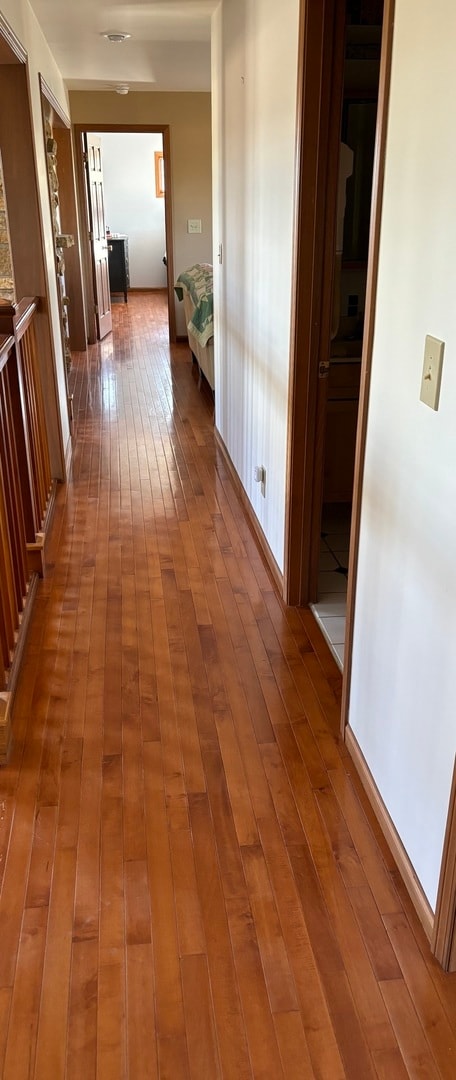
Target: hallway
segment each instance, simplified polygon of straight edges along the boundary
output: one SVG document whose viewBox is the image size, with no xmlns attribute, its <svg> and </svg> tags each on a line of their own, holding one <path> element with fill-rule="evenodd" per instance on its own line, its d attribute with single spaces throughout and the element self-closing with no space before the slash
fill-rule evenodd
<svg viewBox="0 0 456 1080">
<path fill-rule="evenodd" d="M 214 440 L 212 400 L 198 385 L 185 345 L 169 350 L 165 312 L 157 295 L 130 294 L 129 302 L 113 305 L 113 335 L 74 359 L 74 453 L 70 482 L 60 490 L 15 704 L 14 743 L 9 764 L 0 771 L 0 1075 L 3 1080 L 154 1080 L 241 1080 L 447 1078 L 456 1074 L 456 976 L 445 976 L 434 961 L 344 746 L 338 740 L 341 675 L 310 611 L 285 608 L 273 588 Z"/>
</svg>

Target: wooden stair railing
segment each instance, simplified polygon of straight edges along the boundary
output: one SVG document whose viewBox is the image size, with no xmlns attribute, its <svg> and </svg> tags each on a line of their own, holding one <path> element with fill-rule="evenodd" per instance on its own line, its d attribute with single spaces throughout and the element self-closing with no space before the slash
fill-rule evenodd
<svg viewBox="0 0 456 1080">
<path fill-rule="evenodd" d="M 51 507 L 54 489 L 51 474 L 42 389 L 33 320 L 36 309 L 35 299 L 26 299 L 17 305 L 0 304 L 0 660 L 0 761 L 6 758 L 11 732 L 10 713 L 16 675 L 20 659 L 21 647 L 38 576 L 43 570 L 43 550 L 45 522 Z"/>
<path fill-rule="evenodd" d="M 28 589 L 29 577 L 25 528 L 22 504 L 18 446 L 16 441 L 18 385 L 14 336 L 0 337 L 0 635 L 1 657 L 0 680 L 0 761 L 6 758 L 10 736 L 10 698 L 9 681 Z"/>
<path fill-rule="evenodd" d="M 16 402 L 14 417 L 19 457 L 22 497 L 29 568 L 42 574 L 43 529 L 54 487 L 51 475 L 49 452 L 44 410 L 44 403 L 34 325 L 33 321 L 37 303 L 34 298 L 25 298 L 16 305 L 0 307 L 0 332 L 14 334 L 15 351 L 20 403 Z"/>
<path fill-rule="evenodd" d="M 1 596 L 11 594 L 11 607 L 21 613 L 28 579 L 26 539 L 21 488 L 21 478 L 16 427 L 19 404 L 17 369 L 14 353 L 14 339 L 10 337 L 4 340 L 0 363 L 0 514 L 2 537 L 9 536 L 9 546 L 4 539 L 2 546 L 2 556 L 4 564 L 8 545 L 11 552 L 12 571 L 7 576 L 7 592 Z M 5 580 L 2 574 L 2 585 Z"/>
</svg>

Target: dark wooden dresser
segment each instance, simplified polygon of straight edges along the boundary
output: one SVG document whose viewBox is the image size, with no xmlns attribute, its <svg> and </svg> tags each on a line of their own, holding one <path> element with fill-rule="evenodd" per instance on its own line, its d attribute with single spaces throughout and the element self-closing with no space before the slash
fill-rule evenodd
<svg viewBox="0 0 456 1080">
<path fill-rule="evenodd" d="M 128 300 L 127 292 L 129 284 L 128 237 L 123 235 L 116 236 L 112 235 L 107 237 L 108 247 L 108 256 L 110 291 L 112 293 L 123 293 L 125 302 Z"/>
</svg>

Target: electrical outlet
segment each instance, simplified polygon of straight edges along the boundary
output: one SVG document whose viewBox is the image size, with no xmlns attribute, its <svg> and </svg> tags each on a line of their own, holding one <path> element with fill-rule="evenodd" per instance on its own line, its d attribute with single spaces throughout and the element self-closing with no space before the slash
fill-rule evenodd
<svg viewBox="0 0 456 1080">
<path fill-rule="evenodd" d="M 254 471 L 254 478 L 255 482 L 260 483 L 261 487 L 261 493 L 263 497 L 265 497 L 266 491 L 266 470 L 264 466 L 255 466 Z"/>
<path fill-rule="evenodd" d="M 444 342 L 428 334 L 425 340 L 425 346 L 423 367 L 421 385 L 420 400 L 436 412 L 438 410 L 442 372 L 444 349 Z"/>
</svg>

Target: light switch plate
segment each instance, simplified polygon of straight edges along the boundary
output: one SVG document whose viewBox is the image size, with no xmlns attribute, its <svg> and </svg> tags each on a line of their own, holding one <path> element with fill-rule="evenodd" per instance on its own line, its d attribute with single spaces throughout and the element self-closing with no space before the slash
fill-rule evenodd
<svg viewBox="0 0 456 1080">
<path fill-rule="evenodd" d="M 187 227 L 188 233 L 202 233 L 202 226 L 201 219 L 187 219 Z"/>
<path fill-rule="evenodd" d="M 434 410 L 438 411 L 442 372 L 444 349 L 444 342 L 428 334 L 425 340 L 425 347 L 420 396 L 420 400 Z"/>
</svg>

